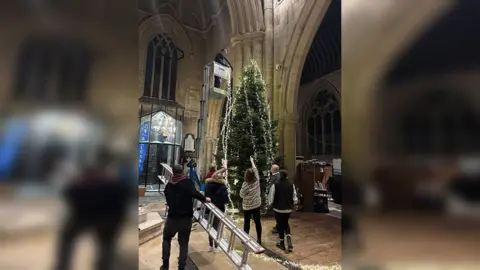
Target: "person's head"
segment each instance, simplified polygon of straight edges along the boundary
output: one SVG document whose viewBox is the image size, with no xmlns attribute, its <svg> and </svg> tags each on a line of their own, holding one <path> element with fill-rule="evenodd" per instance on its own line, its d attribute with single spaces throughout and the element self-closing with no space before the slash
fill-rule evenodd
<svg viewBox="0 0 480 270">
<path fill-rule="evenodd" d="M 174 165 L 172 171 L 173 169 L 173 174 L 175 175 L 179 175 L 183 174 L 183 166 L 179 164 L 175 164 L 177 165 Z"/>
<path fill-rule="evenodd" d="M 223 48 L 222 50 L 221 48 L 221 53 L 224 57 L 227 56 L 227 50 Z"/>
<path fill-rule="evenodd" d="M 271 167 L 271 173 L 273 174 L 279 172 L 280 169 L 278 165 L 277 164 L 273 164 Z"/>
<path fill-rule="evenodd" d="M 288 181 L 288 172 L 285 170 L 280 170 L 280 181 Z"/>
<path fill-rule="evenodd" d="M 252 168 L 248 168 L 245 172 L 244 180 L 248 183 L 253 183 L 255 180 L 255 173 L 253 169 Z"/>
<path fill-rule="evenodd" d="M 209 172 L 214 173 L 216 171 L 216 167 L 214 166 L 210 166 L 209 171 Z"/>
</svg>

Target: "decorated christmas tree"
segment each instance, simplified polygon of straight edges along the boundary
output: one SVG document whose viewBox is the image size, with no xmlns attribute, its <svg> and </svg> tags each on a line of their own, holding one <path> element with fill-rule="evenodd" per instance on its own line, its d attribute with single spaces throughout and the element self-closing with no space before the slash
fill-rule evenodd
<svg viewBox="0 0 480 270">
<path fill-rule="evenodd" d="M 247 169 L 251 167 L 250 160 L 250 156 L 254 157 L 256 165 L 260 174 L 260 180 L 263 198 L 266 199 L 270 167 L 274 163 L 277 154 L 276 123 L 271 120 L 267 97 L 266 96 L 266 88 L 262 73 L 256 61 L 252 60 L 248 65 L 243 68 L 241 85 L 227 98 L 226 105 L 225 116 L 217 148 L 217 165 L 221 165 L 221 159 L 227 157 L 229 170 L 228 173 L 228 179 L 230 191 L 230 198 L 235 207 L 239 207 L 241 200 L 239 193 L 241 187 L 244 180 L 244 174 Z"/>
</svg>

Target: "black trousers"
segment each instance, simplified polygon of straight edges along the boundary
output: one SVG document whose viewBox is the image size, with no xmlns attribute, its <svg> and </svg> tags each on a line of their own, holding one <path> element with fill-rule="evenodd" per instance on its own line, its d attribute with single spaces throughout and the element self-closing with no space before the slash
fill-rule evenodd
<svg viewBox="0 0 480 270">
<path fill-rule="evenodd" d="M 262 228 L 260 214 L 260 208 L 262 207 L 260 207 L 253 209 L 244 211 L 244 230 L 248 235 L 250 231 L 250 223 L 252 218 L 252 216 L 254 221 L 256 229 L 257 235 L 257 239 L 261 239 L 262 233 Z"/>
<path fill-rule="evenodd" d="M 113 269 L 116 241 L 122 223 L 121 219 L 91 220 L 84 218 L 73 217 L 67 219 L 60 231 L 58 247 L 57 248 L 57 258 L 56 265 L 54 269 L 59 270 L 66 270 L 71 269 L 71 265 L 72 257 L 78 236 L 85 232 L 90 231 L 94 234 L 97 246 L 99 247 L 99 253 L 96 260 L 95 269 L 100 270 L 108 270 Z"/>
<path fill-rule="evenodd" d="M 192 219 L 188 217 L 189 218 L 167 218 L 163 233 L 162 254 L 163 265 L 168 265 L 169 263 L 171 248 L 171 242 L 173 237 L 178 233 L 179 253 L 179 268 L 185 268 L 188 255 L 188 245 L 191 232 L 192 224 Z"/>
<path fill-rule="evenodd" d="M 282 241 L 285 237 L 285 235 L 290 235 L 290 228 L 289 223 L 290 213 L 281 213 L 275 212 L 275 217 L 277 225 L 278 235 L 279 233 L 279 237 Z"/>
<path fill-rule="evenodd" d="M 213 227 L 217 232 L 218 234 L 218 230 L 219 226 L 220 220 L 214 216 L 213 219 L 214 219 L 213 223 Z M 209 238 L 209 247 L 213 247 L 217 248 L 218 246 L 218 245 L 210 235 Z"/>
</svg>

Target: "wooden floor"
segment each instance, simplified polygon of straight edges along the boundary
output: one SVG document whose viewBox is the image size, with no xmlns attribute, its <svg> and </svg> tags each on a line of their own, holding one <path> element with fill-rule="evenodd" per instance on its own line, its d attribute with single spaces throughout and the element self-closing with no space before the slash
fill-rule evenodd
<svg viewBox="0 0 480 270">
<path fill-rule="evenodd" d="M 322 214 L 310 213 L 293 213 L 290 221 L 292 240 L 294 248 L 293 253 L 287 253 L 277 248 L 276 243 L 278 240 L 278 236 L 271 233 L 272 228 L 274 227 L 275 223 L 273 218 L 262 218 L 262 231 L 262 245 L 276 254 L 291 262 L 306 265 L 315 265 L 326 266 L 340 263 L 341 259 L 341 219 Z M 254 224 L 252 220 L 250 233 L 256 240 L 256 233 Z M 243 224 L 243 219 L 236 219 L 237 223 Z"/>
</svg>

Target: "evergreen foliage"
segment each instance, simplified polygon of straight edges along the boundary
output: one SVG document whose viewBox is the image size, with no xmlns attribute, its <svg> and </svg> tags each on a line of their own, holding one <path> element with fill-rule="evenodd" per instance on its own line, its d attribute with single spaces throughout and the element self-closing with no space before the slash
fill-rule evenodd
<svg viewBox="0 0 480 270">
<path fill-rule="evenodd" d="M 266 95 L 266 86 L 260 69 L 255 60 L 252 60 L 244 69 L 242 73 L 242 82 L 239 88 L 237 88 L 233 94 L 233 112 L 229 121 L 230 127 L 226 133 L 220 136 L 227 136 L 227 157 L 229 170 L 228 175 L 228 180 L 230 188 L 230 194 L 231 200 L 235 207 L 239 206 L 241 201 L 239 194 L 240 189 L 244 180 L 244 175 L 246 170 L 251 167 L 250 160 L 250 156 L 254 157 L 256 165 L 260 174 L 260 181 L 262 192 L 262 198 L 265 199 L 266 191 L 269 177 L 268 173 L 272 164 L 276 162 L 277 149 L 276 130 L 278 124 L 270 119 L 270 111 Z M 216 159 L 217 165 L 221 167 L 221 159 L 224 158 L 224 151 L 222 143 L 223 138 L 221 137 L 218 144 Z"/>
</svg>

